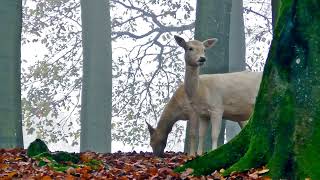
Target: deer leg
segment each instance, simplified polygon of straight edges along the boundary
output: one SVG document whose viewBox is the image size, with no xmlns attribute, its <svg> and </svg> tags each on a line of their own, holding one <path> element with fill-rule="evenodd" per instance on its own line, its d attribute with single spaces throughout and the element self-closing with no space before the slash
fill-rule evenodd
<svg viewBox="0 0 320 180">
<path fill-rule="evenodd" d="M 212 138 L 212 150 L 217 148 L 217 143 L 220 131 L 221 131 L 221 127 L 222 119 L 223 112 L 218 110 L 214 110 L 216 111 L 212 111 L 210 116 L 212 128 L 211 136 Z"/>
<path fill-rule="evenodd" d="M 199 118 L 199 140 L 197 153 L 198 155 L 202 155 L 204 150 L 204 141 L 206 132 L 208 128 L 209 121 L 204 119 Z"/>
<path fill-rule="evenodd" d="M 190 145 L 189 154 L 191 155 L 195 155 L 196 138 L 196 134 L 197 124 L 198 119 L 197 114 L 193 112 L 193 113 L 190 114 L 190 126 L 189 133 L 190 141 Z"/>
</svg>

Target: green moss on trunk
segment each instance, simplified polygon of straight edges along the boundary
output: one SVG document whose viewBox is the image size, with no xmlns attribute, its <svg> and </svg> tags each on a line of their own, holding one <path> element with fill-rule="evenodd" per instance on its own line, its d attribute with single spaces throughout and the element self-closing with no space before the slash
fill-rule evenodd
<svg viewBox="0 0 320 180">
<path fill-rule="evenodd" d="M 318 34 L 320 31 L 320 1 L 316 0 L 282 0 L 278 24 L 274 33 L 274 38 L 269 53 L 255 107 L 254 112 L 248 124 L 238 136 L 229 143 L 216 150 L 187 163 L 175 170 L 179 172 L 183 171 L 187 168 L 194 168 L 194 175 L 202 175 L 211 173 L 222 168 L 227 168 L 223 175 L 227 175 L 235 171 L 241 172 L 259 166 L 266 165 L 270 170 L 268 175 L 275 179 L 283 178 L 290 179 L 302 179 L 308 177 L 315 179 L 320 179 L 320 157 L 319 155 L 320 145 L 320 39 Z"/>
</svg>

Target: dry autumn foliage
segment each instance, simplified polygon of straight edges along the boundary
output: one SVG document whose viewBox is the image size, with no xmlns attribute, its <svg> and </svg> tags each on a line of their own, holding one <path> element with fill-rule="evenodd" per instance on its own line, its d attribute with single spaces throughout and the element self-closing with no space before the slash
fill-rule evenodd
<svg viewBox="0 0 320 180">
<path fill-rule="evenodd" d="M 167 152 L 164 158 L 159 158 L 152 155 L 152 153 L 146 152 L 139 152 L 141 153 L 131 152 L 125 153 L 121 152 L 104 154 L 100 153 L 88 152 L 80 153 L 80 161 L 77 165 L 77 167 L 72 167 L 72 165 L 66 170 L 62 171 L 58 171 L 47 165 L 40 166 L 38 161 L 27 156 L 26 150 L 22 149 L 0 149 L 0 180 L 19 179 L 35 179 L 40 180 L 63 179 L 69 180 L 80 179 L 112 179 L 125 180 L 138 179 L 136 180 L 149 179 L 155 180 L 162 179 L 232 179 L 269 179 L 261 176 L 269 170 L 265 168 L 253 169 L 244 173 L 234 173 L 229 177 L 223 178 L 218 171 L 213 172 L 210 176 L 196 177 L 191 175 L 193 170 L 189 169 L 183 173 L 179 174 L 173 171 L 174 168 L 193 158 L 182 153 Z M 102 163 L 96 164 L 94 166 L 87 164 L 93 161 L 93 159 Z"/>
</svg>

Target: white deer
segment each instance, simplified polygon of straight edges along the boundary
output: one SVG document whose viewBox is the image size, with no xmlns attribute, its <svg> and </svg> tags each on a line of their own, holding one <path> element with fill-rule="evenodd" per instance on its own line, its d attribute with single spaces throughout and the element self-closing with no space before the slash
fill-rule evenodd
<svg viewBox="0 0 320 180">
<path fill-rule="evenodd" d="M 202 42 L 195 40 L 187 42 L 179 36 L 175 36 L 176 43 L 185 50 L 185 62 L 186 66 L 184 83 L 175 92 L 167 104 L 155 129 L 147 123 L 150 134 L 150 144 L 155 155 L 161 156 L 165 148 L 168 136 L 175 122 L 179 120 L 189 120 L 190 124 L 190 128 L 189 132 L 190 138 L 190 147 L 189 154 L 195 155 L 195 143 L 197 123 L 199 122 L 199 141 L 197 154 L 201 155 L 203 152 L 204 137 L 210 121 L 212 126 L 212 149 L 217 148 L 217 141 L 221 126 L 222 118 L 229 119 L 238 122 L 242 129 L 244 123 L 249 117 L 253 109 L 256 97 L 260 84 L 262 73 L 245 71 L 232 73 L 216 74 L 199 75 L 199 68 L 206 61 L 205 54 L 205 49 L 212 47 L 217 41 L 217 39 L 209 39 Z"/>
</svg>

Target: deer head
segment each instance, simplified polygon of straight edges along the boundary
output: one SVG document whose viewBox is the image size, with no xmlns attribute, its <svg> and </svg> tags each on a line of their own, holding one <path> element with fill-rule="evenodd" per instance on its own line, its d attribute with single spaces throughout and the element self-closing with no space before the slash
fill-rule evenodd
<svg viewBox="0 0 320 180">
<path fill-rule="evenodd" d="M 197 67 L 203 65 L 206 60 L 205 54 L 205 50 L 209 48 L 213 47 L 218 40 L 215 38 L 208 39 L 202 42 L 197 40 L 194 40 L 186 42 L 183 38 L 180 37 L 175 35 L 174 37 L 177 43 L 180 47 L 184 48 L 185 52 L 185 60 L 186 66 L 190 66 Z"/>
<path fill-rule="evenodd" d="M 167 138 L 162 135 L 148 123 L 146 121 L 150 135 L 150 144 L 152 148 L 154 155 L 159 156 L 163 156 L 164 150 L 166 146 L 166 144 Z"/>
</svg>

